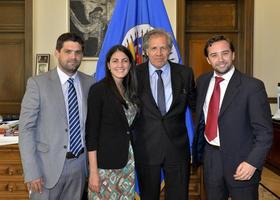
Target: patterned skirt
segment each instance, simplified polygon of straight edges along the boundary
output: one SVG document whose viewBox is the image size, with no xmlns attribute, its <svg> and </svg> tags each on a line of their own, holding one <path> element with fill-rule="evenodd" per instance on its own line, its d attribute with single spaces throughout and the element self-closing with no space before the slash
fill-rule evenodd
<svg viewBox="0 0 280 200">
<path fill-rule="evenodd" d="M 99 193 L 96 193 L 89 190 L 88 193 L 88 199 L 91 200 L 133 200 L 134 198 L 135 186 L 135 168 L 134 157 L 132 147 L 130 143 L 129 146 L 129 150 L 128 161 L 125 167 L 121 169 L 99 169 L 100 183 L 101 184 Z"/>
</svg>

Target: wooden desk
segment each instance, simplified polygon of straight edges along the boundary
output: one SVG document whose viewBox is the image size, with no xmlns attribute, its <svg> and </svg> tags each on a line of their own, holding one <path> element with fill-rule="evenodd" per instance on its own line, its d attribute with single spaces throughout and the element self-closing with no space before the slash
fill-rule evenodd
<svg viewBox="0 0 280 200">
<path fill-rule="evenodd" d="M 20 156 L 18 146 L 17 144 L 10 145 L 0 146 L 0 200 L 28 200 L 28 194 L 27 189 L 24 183 L 23 175 L 23 171 Z M 202 171 L 200 167 L 195 173 L 191 172 L 190 182 L 189 189 L 190 200 L 197 200 L 204 199 L 204 195 L 202 177 Z M 161 194 L 161 200 L 164 200 L 164 190 Z"/>
<path fill-rule="evenodd" d="M 28 198 L 28 194 L 27 189 L 24 183 L 23 176 L 22 177 L 23 172 L 21 162 L 18 146 L 17 144 L 13 144 L 15 145 L 10 145 L 0 146 L 0 200 L 27 200 Z"/>
<path fill-rule="evenodd" d="M 274 134 L 273 143 L 271 148 L 268 154 L 266 161 L 266 166 L 273 171 L 279 175 L 280 175 L 280 121 L 273 120 L 273 124 Z"/>
</svg>

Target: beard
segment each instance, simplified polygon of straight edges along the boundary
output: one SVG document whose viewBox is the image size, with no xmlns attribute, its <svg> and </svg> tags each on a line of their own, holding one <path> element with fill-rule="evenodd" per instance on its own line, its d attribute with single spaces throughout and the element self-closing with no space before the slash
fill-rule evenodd
<svg viewBox="0 0 280 200">
<path fill-rule="evenodd" d="M 232 62 L 230 65 L 226 65 L 226 66 L 222 68 L 220 67 L 218 67 L 224 63 L 220 63 L 216 65 L 215 66 L 214 71 L 218 74 L 223 75 L 230 71 L 232 69 L 233 65 Z"/>
<path fill-rule="evenodd" d="M 76 73 L 80 66 L 81 62 L 82 61 L 74 60 L 75 61 L 71 60 L 73 61 L 69 61 L 62 63 L 63 62 L 59 62 L 60 67 L 61 65 L 61 70 L 65 72 L 67 74 L 72 75 Z"/>
</svg>

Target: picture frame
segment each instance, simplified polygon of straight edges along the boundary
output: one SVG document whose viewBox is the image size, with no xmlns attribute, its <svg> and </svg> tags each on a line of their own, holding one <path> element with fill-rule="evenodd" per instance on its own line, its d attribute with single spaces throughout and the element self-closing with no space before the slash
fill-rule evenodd
<svg viewBox="0 0 280 200">
<path fill-rule="evenodd" d="M 68 0 L 69 14 L 69 31 L 75 33 L 83 38 L 85 42 L 84 56 L 83 60 L 97 60 L 100 52 L 107 28 L 109 22 L 113 11 L 115 0 L 102 0 L 96 1 L 74 0 Z"/>
<path fill-rule="evenodd" d="M 44 73 L 48 71 L 49 71 L 50 59 L 50 54 L 36 54 L 36 75 L 39 75 Z"/>
</svg>

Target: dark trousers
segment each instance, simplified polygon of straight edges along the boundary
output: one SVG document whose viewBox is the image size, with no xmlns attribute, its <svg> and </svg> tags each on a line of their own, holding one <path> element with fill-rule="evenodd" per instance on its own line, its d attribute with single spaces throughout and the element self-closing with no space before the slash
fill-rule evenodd
<svg viewBox="0 0 280 200">
<path fill-rule="evenodd" d="M 138 179 L 139 183 L 141 200 L 159 200 L 160 190 L 160 172 L 162 167 L 165 178 L 165 200 L 188 200 L 188 195 L 189 173 L 189 163 L 185 162 L 186 163 L 175 163 L 171 164 L 163 163 L 163 165 L 150 165 L 136 164 L 137 174 Z"/>
<path fill-rule="evenodd" d="M 233 200 L 258 200 L 258 184 L 252 184 L 247 186 L 237 187 L 232 186 L 226 181 L 224 172 L 221 152 L 219 148 L 208 144 L 207 143 L 205 147 L 203 169 L 204 167 L 204 181 L 207 199 L 208 200 L 227 200 L 229 196 Z"/>
</svg>

